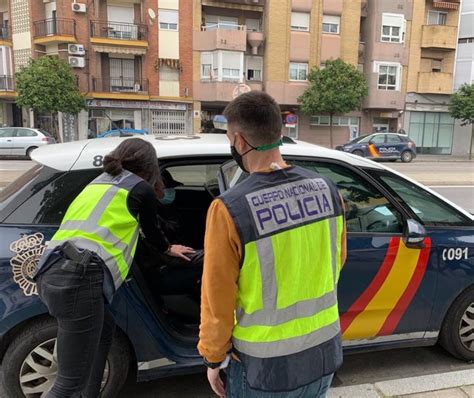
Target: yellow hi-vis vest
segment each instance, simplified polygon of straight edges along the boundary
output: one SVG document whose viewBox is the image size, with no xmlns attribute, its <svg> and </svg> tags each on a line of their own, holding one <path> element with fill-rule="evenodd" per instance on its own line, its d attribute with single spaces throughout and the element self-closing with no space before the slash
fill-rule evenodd
<svg viewBox="0 0 474 398">
<path fill-rule="evenodd" d="M 288 391 L 310 383 L 323 376 L 334 372 L 342 361 L 339 318 L 337 299 L 337 283 L 341 266 L 341 241 L 344 223 L 341 204 L 337 191 L 331 182 L 317 174 L 299 167 L 293 167 L 268 173 L 255 173 L 221 197 L 236 225 L 244 249 L 239 278 L 235 326 L 232 335 L 233 346 L 246 367 L 249 384 L 257 389 L 273 391 Z"/>
<path fill-rule="evenodd" d="M 99 255 L 109 270 L 116 291 L 125 279 L 130 269 L 138 240 L 139 226 L 137 219 L 130 214 L 127 204 L 127 200 L 129 193 L 142 179 L 131 172 L 125 171 L 115 177 L 106 173 L 102 174 L 90 183 L 76 198 L 69 207 L 58 230 L 54 235 L 48 245 L 51 249 L 60 245 L 65 241 L 70 241 L 80 248 L 92 251 Z"/>
</svg>

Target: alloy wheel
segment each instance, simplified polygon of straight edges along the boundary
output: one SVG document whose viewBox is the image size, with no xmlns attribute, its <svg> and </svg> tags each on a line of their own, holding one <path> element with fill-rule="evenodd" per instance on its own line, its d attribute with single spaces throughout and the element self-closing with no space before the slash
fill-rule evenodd
<svg viewBox="0 0 474 398">
<path fill-rule="evenodd" d="M 26 398 L 39 398 L 52 387 L 56 378 L 57 370 L 56 338 L 54 338 L 40 344 L 36 347 L 28 354 L 23 363 L 20 370 L 19 380 L 21 389 Z M 103 389 L 109 376 L 109 366 L 106 362 L 102 384 Z"/>
<path fill-rule="evenodd" d="M 474 302 L 466 308 L 466 309 L 461 319 L 459 327 L 459 334 L 461 342 L 465 348 L 471 351 L 474 351 Z"/>
</svg>

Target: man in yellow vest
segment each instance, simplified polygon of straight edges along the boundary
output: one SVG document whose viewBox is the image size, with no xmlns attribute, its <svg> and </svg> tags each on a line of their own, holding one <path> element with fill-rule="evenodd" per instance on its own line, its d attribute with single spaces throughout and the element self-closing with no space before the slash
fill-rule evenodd
<svg viewBox="0 0 474 398">
<path fill-rule="evenodd" d="M 232 155 L 242 169 L 251 175 L 226 192 L 212 203 L 208 213 L 206 231 L 199 350 L 208 368 L 208 379 L 216 395 L 235 397 L 324 397 L 330 385 L 334 373 L 342 363 L 342 353 L 337 298 L 337 280 L 346 255 L 345 229 L 342 200 L 331 181 L 312 171 L 287 165 L 280 154 L 281 138 L 281 114 L 278 104 L 268 95 L 262 92 L 251 92 L 238 97 L 225 108 Z M 227 382 L 225 387 L 218 371 L 227 367 Z"/>
</svg>

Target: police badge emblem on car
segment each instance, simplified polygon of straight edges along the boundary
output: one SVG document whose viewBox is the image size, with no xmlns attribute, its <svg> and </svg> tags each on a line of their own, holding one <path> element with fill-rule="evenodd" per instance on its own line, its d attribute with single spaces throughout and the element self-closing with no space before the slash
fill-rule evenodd
<svg viewBox="0 0 474 398">
<path fill-rule="evenodd" d="M 10 250 L 17 254 L 11 258 L 10 263 L 12 267 L 13 277 L 14 281 L 20 286 L 26 296 L 30 296 L 38 294 L 36 285 L 32 278 L 34 274 L 41 255 L 44 253 L 46 246 L 43 242 L 44 240 L 44 235 L 40 233 L 30 235 L 26 235 L 10 244 Z"/>
</svg>

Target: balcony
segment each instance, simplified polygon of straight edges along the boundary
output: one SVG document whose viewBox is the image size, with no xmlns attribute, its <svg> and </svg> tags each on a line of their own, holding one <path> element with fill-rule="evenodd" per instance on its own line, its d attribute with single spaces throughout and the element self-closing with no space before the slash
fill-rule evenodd
<svg viewBox="0 0 474 398">
<path fill-rule="evenodd" d="M 459 0 L 457 1 L 449 1 L 437 0 L 433 0 L 433 7 L 437 9 L 450 10 L 458 10 L 460 5 L 459 2 Z"/>
<path fill-rule="evenodd" d="M 15 81 L 13 76 L 3 75 L 4 76 L 0 76 L 0 98 L 13 98 L 16 96 L 15 89 Z"/>
<path fill-rule="evenodd" d="M 453 73 L 431 72 L 419 72 L 418 79 L 418 92 L 426 94 L 452 94 L 453 90 Z"/>
<path fill-rule="evenodd" d="M 194 49 L 198 51 L 228 50 L 235 51 L 246 51 L 247 45 L 247 34 L 245 25 L 237 25 L 222 23 L 218 23 L 216 24 L 210 24 L 202 27 L 201 32 L 194 32 Z M 260 33 L 258 32 L 248 32 L 251 33 Z"/>
<path fill-rule="evenodd" d="M 218 0 L 219 2 L 226 3 L 230 3 L 243 5 L 248 6 L 258 6 L 262 7 L 266 4 L 266 0 Z M 212 3 L 212 0 L 208 0 L 205 2 L 209 4 Z"/>
<path fill-rule="evenodd" d="M 457 43 L 457 26 L 435 25 L 423 25 L 422 36 L 422 40 L 421 47 L 424 48 L 430 49 L 455 50 Z"/>
<path fill-rule="evenodd" d="M 148 30 L 147 25 L 143 24 L 135 24 L 107 21 L 90 21 L 90 27 L 91 43 L 96 44 L 132 47 L 148 47 L 148 40 L 147 42 Z"/>
<path fill-rule="evenodd" d="M 52 18 L 52 19 L 42 20 L 34 22 L 34 43 L 44 45 L 48 44 L 71 43 L 76 43 L 76 22 L 71 19 Z"/>
<path fill-rule="evenodd" d="M 148 99 L 148 79 L 120 78 L 97 78 L 93 77 L 91 90 L 93 93 L 92 95 L 96 98 L 130 99 Z M 101 93 L 105 93 L 105 95 L 101 95 Z"/>
<path fill-rule="evenodd" d="M 194 82 L 194 89 L 193 87 L 194 96 L 196 100 L 213 102 L 217 101 L 222 102 L 230 102 L 233 98 L 234 90 L 240 86 L 238 82 L 201 81 L 199 82 Z M 246 81 L 245 84 L 249 86 L 252 91 L 262 91 L 262 82 L 254 81 Z"/>
</svg>

